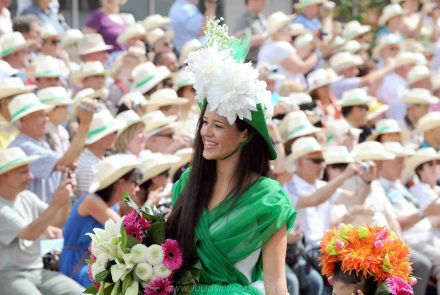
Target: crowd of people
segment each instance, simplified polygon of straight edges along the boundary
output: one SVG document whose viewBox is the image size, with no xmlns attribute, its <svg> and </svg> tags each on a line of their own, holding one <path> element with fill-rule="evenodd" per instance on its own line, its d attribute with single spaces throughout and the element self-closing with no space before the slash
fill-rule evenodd
<svg viewBox="0 0 440 295">
<path fill-rule="evenodd" d="M 132 210 L 122 202 L 122 192 L 128 192 L 139 207 L 148 202 L 169 211 L 173 185 L 191 164 L 200 114 L 195 91 L 198 82 L 187 68 L 188 57 L 206 45 L 203 27 L 217 14 L 217 0 L 206 0 L 202 13 L 196 0 L 175 0 L 167 16 L 153 14 L 140 21 L 120 10 L 127 0 L 100 0 L 100 8 L 90 14 L 81 30 L 69 28 L 60 13 L 57 0 L 34 0 L 13 19 L 8 9 L 11 0 L 0 0 L 0 253 L 0 294 L 79 294 L 91 284 L 86 263 L 90 239 L 86 234 L 111 219 L 116 220 Z M 250 48 L 246 58 L 258 72 L 271 94 L 274 115 L 267 120 L 268 132 L 277 155 L 271 162 L 270 173 L 288 195 L 297 214 L 293 230 L 287 234 L 286 279 L 290 294 L 331 294 L 331 286 L 321 274 L 320 244 L 326 230 L 341 224 L 387 226 L 409 245 L 414 277 L 419 278 L 413 294 L 440 293 L 440 41 L 440 2 L 435 0 L 393 0 L 381 10 L 377 23 L 367 25 L 355 20 L 338 21 L 334 14 L 335 3 L 327 0 L 298 0 L 290 11 L 277 11 L 265 17 L 266 0 L 245 0 L 246 12 L 228 26 L 236 38 L 249 38 Z M 41 239 L 64 238 L 58 273 L 45 269 L 39 252 Z"/>
</svg>

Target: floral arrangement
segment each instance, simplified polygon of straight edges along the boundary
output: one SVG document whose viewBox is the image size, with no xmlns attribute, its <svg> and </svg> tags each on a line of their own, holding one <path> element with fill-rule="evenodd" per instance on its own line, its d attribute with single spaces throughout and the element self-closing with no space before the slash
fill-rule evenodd
<svg viewBox="0 0 440 295">
<path fill-rule="evenodd" d="M 183 263 L 183 256 L 177 240 L 165 239 L 166 223 L 160 212 L 153 206 L 147 206 L 141 210 L 126 194 L 123 200 L 134 209 L 129 214 L 115 222 L 109 219 L 105 224 L 104 229 L 95 228 L 93 233 L 88 234 L 92 241 L 89 248 L 91 255 L 87 262 L 89 266 L 89 276 L 93 285 L 86 289 L 84 293 L 93 294 L 109 294 L 113 295 L 122 294 L 128 295 L 149 294 L 175 294 L 174 285 L 181 284 L 182 278 L 178 273 Z M 194 283 L 195 280 L 184 278 L 186 283 Z"/>
<path fill-rule="evenodd" d="M 207 38 L 207 46 L 201 49 L 191 53 L 186 61 L 188 65 L 188 70 L 194 74 L 195 80 L 194 87 L 196 91 L 196 98 L 200 105 L 206 100 L 209 106 L 210 111 L 214 111 L 227 118 L 228 122 L 232 125 L 237 118 L 252 120 L 252 112 L 257 111 L 257 105 L 262 104 L 267 119 L 271 118 L 273 111 L 270 92 L 266 90 L 266 82 L 258 80 L 259 72 L 252 67 L 251 63 L 241 63 L 247 54 L 248 40 L 238 40 L 228 35 L 228 29 L 226 25 L 219 26 L 219 20 L 210 20 L 207 24 L 205 31 Z"/>
<path fill-rule="evenodd" d="M 342 224 L 337 228 L 328 230 L 321 242 L 321 249 L 322 257 L 321 262 L 322 268 L 322 272 L 328 279 L 331 284 L 333 278 L 333 274 L 337 263 L 341 263 L 341 270 L 349 274 L 353 272 L 357 275 L 365 278 L 372 277 L 379 286 L 375 294 L 385 294 L 400 295 L 413 294 L 411 285 L 416 284 L 416 279 L 409 276 L 412 270 L 409 258 L 409 248 L 403 241 L 399 239 L 395 233 L 388 228 L 375 226 L 356 226 Z"/>
</svg>

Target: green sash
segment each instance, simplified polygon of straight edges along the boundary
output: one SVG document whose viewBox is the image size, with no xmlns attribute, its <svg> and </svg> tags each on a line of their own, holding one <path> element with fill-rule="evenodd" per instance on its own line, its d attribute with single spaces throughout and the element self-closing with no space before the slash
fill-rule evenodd
<svg viewBox="0 0 440 295">
<path fill-rule="evenodd" d="M 205 210 L 200 219 L 195 232 L 197 243 L 196 251 L 201 262 L 202 268 L 200 279 L 201 284 L 191 294 L 260 294 L 257 290 L 249 286 L 252 283 L 263 279 L 262 256 L 260 255 L 256 266 L 252 271 L 252 282 L 247 279 L 234 265 L 262 248 L 280 228 L 286 225 L 289 232 L 293 225 L 297 212 L 293 209 L 289 199 L 278 182 L 262 176 L 254 183 L 247 190 L 231 210 L 231 199 L 226 199 L 210 211 Z M 173 187 L 173 206 L 186 185 L 189 175 L 188 169 Z"/>
</svg>

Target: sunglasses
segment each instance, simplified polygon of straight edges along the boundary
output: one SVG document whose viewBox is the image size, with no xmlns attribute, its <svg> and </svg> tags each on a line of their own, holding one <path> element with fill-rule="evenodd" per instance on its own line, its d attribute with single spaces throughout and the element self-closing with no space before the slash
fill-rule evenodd
<svg viewBox="0 0 440 295">
<path fill-rule="evenodd" d="M 348 165 L 349 164 L 343 163 L 334 163 L 336 164 L 331 164 L 326 166 L 328 167 L 339 170 L 345 170 Z"/>
<path fill-rule="evenodd" d="M 320 165 L 326 161 L 322 158 L 306 158 L 304 159 L 308 160 L 317 165 Z"/>
<path fill-rule="evenodd" d="M 152 136 L 159 137 L 163 137 L 171 139 L 175 138 L 174 137 L 174 133 L 171 133 L 167 134 L 156 134 Z"/>
<path fill-rule="evenodd" d="M 57 45 L 61 43 L 61 41 L 59 40 L 47 40 L 43 41 L 46 43 L 50 43 L 52 45 Z"/>
</svg>

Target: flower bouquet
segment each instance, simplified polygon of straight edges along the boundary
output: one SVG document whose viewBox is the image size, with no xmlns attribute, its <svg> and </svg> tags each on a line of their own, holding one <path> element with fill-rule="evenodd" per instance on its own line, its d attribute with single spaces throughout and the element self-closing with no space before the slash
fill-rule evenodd
<svg viewBox="0 0 440 295">
<path fill-rule="evenodd" d="M 83 292 L 87 294 L 110 295 L 167 294 L 182 293 L 175 290 L 174 286 L 188 285 L 195 284 L 198 272 L 179 271 L 183 263 L 183 255 L 177 241 L 165 238 L 166 226 L 166 221 L 158 210 L 153 206 L 147 206 L 141 210 L 125 193 L 124 201 L 133 208 L 132 212 L 117 221 L 109 220 L 105 223 L 104 229 L 95 228 L 93 233 L 88 234 L 92 239 L 89 250 L 91 255 L 86 261 L 89 266 L 89 276 L 93 284 Z"/>
</svg>

